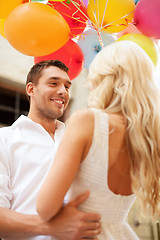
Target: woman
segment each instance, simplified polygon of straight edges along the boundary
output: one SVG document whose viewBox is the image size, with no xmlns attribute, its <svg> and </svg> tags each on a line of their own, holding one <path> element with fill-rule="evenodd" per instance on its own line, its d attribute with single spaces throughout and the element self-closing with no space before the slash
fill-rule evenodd
<svg viewBox="0 0 160 240">
<path fill-rule="evenodd" d="M 111 44 L 98 53 L 90 67 L 88 79 L 91 84 L 91 89 L 89 97 L 89 105 L 91 108 L 74 113 L 70 119 L 63 139 L 58 150 L 55 160 L 47 178 L 40 191 L 37 201 L 37 210 L 41 217 L 46 221 L 53 217 L 60 209 L 63 203 L 64 197 L 69 188 L 69 199 L 88 189 L 90 191 L 90 195 L 86 202 L 81 205 L 81 210 L 90 212 L 94 210 L 101 214 L 102 226 L 101 233 L 97 238 L 101 240 L 105 239 L 122 240 L 135 240 L 139 238 L 136 235 L 125 221 L 129 210 L 137 196 L 146 212 L 155 216 L 160 214 L 159 208 L 160 196 L 159 192 L 160 188 L 160 137 L 159 133 L 160 125 L 160 96 L 154 84 L 153 75 L 154 66 L 146 52 L 135 43 L 128 41 L 120 41 Z"/>
</svg>

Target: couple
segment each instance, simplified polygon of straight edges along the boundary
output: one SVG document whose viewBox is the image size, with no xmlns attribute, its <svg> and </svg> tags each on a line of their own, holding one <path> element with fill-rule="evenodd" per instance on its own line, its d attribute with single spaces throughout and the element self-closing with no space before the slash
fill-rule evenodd
<svg viewBox="0 0 160 240">
<path fill-rule="evenodd" d="M 160 215 L 158 207 L 160 184 L 158 180 L 160 175 L 160 139 L 159 135 L 160 123 L 160 97 L 153 80 L 153 74 L 154 66 L 147 54 L 135 43 L 128 41 L 122 41 L 111 44 L 98 53 L 90 66 L 88 80 L 91 85 L 88 103 L 90 108 L 74 113 L 69 120 L 65 132 L 63 123 L 57 121 L 67 107 L 71 83 L 67 73 L 68 69 L 65 65 L 58 61 L 43 62 L 33 66 L 27 77 L 26 91 L 30 102 L 30 108 L 28 117 L 22 116 L 10 127 L 0 129 L 0 238 L 5 239 L 20 239 L 35 240 L 56 238 L 62 240 L 75 240 L 92 238 L 102 240 L 139 240 L 136 235 L 125 221 L 129 210 L 137 196 L 146 212 L 153 215 Z M 67 192 L 68 204 L 63 206 L 64 198 Z"/>
</svg>

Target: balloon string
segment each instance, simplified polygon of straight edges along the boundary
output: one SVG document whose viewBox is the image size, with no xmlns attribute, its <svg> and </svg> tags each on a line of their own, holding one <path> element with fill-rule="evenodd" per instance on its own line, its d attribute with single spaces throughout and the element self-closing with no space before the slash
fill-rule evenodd
<svg viewBox="0 0 160 240">
<path fill-rule="evenodd" d="M 112 24 L 124 18 L 125 18 L 125 20 L 126 24 L 117 24 L 113 26 L 120 26 L 124 25 L 122 26 L 127 26 L 130 21 L 131 20 L 129 20 L 126 18 L 124 17 L 128 16 L 134 12 L 133 10 L 132 12 L 131 12 L 120 18 L 108 24 L 107 24 L 102 27 L 101 27 L 100 31 L 101 30 L 104 28 L 110 27 L 114 25 L 112 25 Z"/>
<path fill-rule="evenodd" d="M 85 36 L 88 35 L 94 34 L 92 33 L 83 33 L 78 35 L 77 40 L 82 39 L 80 40 L 85 40 Z"/>
<path fill-rule="evenodd" d="M 99 22 L 98 21 L 95 13 L 93 9 L 92 11 L 93 15 L 96 23 L 95 23 L 90 20 L 91 24 L 89 24 L 89 27 L 92 28 L 96 29 L 97 31 L 97 29 L 101 30 L 101 28 L 99 26 Z"/>
<path fill-rule="evenodd" d="M 98 38 L 99 41 L 102 48 L 104 47 L 104 44 L 103 43 L 101 34 L 99 30 L 97 30 Z"/>
<path fill-rule="evenodd" d="M 77 6 L 79 6 L 81 5 L 76 2 L 71 0 L 70 0 L 70 4 L 71 2 L 77 9 L 78 10 L 74 13 L 73 14 L 77 13 L 79 9 L 79 11 L 86 17 L 84 19 L 81 15 L 81 17 L 86 23 L 87 19 L 90 19 L 87 17 L 88 16 L 84 14 L 82 10 L 81 12 L 81 9 Z M 66 7 L 70 9 L 72 8 L 70 7 L 69 7 L 68 3 L 67 5 L 63 2 L 60 3 L 62 4 Z"/>
<path fill-rule="evenodd" d="M 71 9 L 67 3 L 67 5 L 63 2 L 59 2 L 62 4 L 66 7 L 70 9 Z"/>
<path fill-rule="evenodd" d="M 105 16 L 108 3 L 108 0 L 107 0 L 105 5 L 105 9 L 103 15 L 103 16 L 101 24 L 101 29 L 104 21 L 104 18 Z"/>
<path fill-rule="evenodd" d="M 76 17 L 73 17 L 73 15 L 71 16 L 61 11 L 58 12 L 62 14 L 63 14 L 63 15 L 78 21 L 79 22 L 84 23 L 82 24 L 86 24 L 86 21 L 83 21 Z"/>
<path fill-rule="evenodd" d="M 80 23 L 86 24 L 86 20 L 87 21 L 85 18 L 83 22 L 82 19 L 83 21 L 83 18 L 81 17 L 82 20 L 80 20 L 79 21 L 80 16 L 79 18 L 77 17 L 73 17 L 73 15 L 77 13 L 78 16 L 79 14 L 77 12 L 78 10 L 72 14 L 72 16 L 65 13 L 65 12 L 58 10 L 59 13 L 63 14 L 63 15 L 78 21 L 78 22 L 82 22 Z M 64 6 L 70 9 L 71 9 L 71 8 L 62 2 L 61 2 Z M 53 9 L 54 7 L 54 3 L 53 5 L 49 3 L 47 4 L 50 5 Z"/>
<path fill-rule="evenodd" d="M 96 15 L 94 11 L 93 12 L 92 10 L 93 14 L 96 24 L 93 25 L 98 29 L 99 27 L 98 21 L 96 17 Z M 92 24 L 93 24 L 93 23 L 92 22 Z"/>
<path fill-rule="evenodd" d="M 91 21 L 89 17 L 77 6 L 77 3 L 73 2 L 75 1 L 70 0 L 77 9 L 84 15 L 85 19 L 90 20 Z"/>
<path fill-rule="evenodd" d="M 85 24 L 86 24 L 86 21 L 89 20 L 89 21 L 93 26 L 90 25 L 91 29 L 92 27 L 96 27 L 96 26 L 84 12 L 77 6 L 78 4 L 74 2 L 76 1 L 70 0 L 71 4 L 72 2 L 73 4 L 82 14 L 85 18 L 82 18 L 82 15 L 81 18 L 82 19 L 85 21 L 80 20 L 77 18 L 75 18 L 71 16 L 66 14 L 66 13 L 59 11 L 61 13 L 70 18 L 77 20 L 77 21 L 82 23 Z M 70 7 L 63 2 L 60 3 L 62 4 L 66 7 L 70 9 L 72 9 Z M 54 7 L 54 3 L 53 5 L 49 3 L 47 4 L 50 5 L 53 9 Z"/>
<path fill-rule="evenodd" d="M 100 26 L 100 22 L 99 13 L 99 1 L 97 1 L 97 5 L 98 15 L 98 26 Z"/>
<path fill-rule="evenodd" d="M 125 18 L 126 25 L 125 23 L 121 24 L 117 24 L 116 26 L 129 26 L 127 25 L 131 24 L 129 19 Z"/>
</svg>

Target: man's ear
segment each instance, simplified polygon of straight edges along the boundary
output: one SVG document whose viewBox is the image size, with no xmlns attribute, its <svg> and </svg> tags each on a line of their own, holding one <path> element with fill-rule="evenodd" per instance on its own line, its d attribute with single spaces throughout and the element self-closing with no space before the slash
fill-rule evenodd
<svg viewBox="0 0 160 240">
<path fill-rule="evenodd" d="M 26 86 L 26 92 L 29 97 L 32 97 L 34 94 L 34 84 L 31 82 L 29 82 Z"/>
</svg>

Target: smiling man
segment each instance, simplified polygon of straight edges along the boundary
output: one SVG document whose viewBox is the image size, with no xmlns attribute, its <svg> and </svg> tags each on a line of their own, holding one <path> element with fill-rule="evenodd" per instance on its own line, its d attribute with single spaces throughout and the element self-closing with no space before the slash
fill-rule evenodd
<svg viewBox="0 0 160 240">
<path fill-rule="evenodd" d="M 76 240 L 88 238 L 92 238 L 96 239 L 96 235 L 100 232 L 100 216 L 95 213 L 88 213 L 80 212 L 77 208 L 79 204 L 86 200 L 88 196 L 87 192 L 79 196 L 69 204 L 63 207 L 60 211 L 53 219 L 46 223 L 36 214 L 36 202 L 37 194 L 49 170 L 64 132 L 64 124 L 56 119 L 62 116 L 68 104 L 70 91 L 71 82 L 68 75 L 68 68 L 62 62 L 51 60 L 38 63 L 32 67 L 27 77 L 26 90 L 30 103 L 29 113 L 27 117 L 23 115 L 18 118 L 11 126 L 0 129 L 0 238 L 16 240 L 20 239 L 27 240 L 46 240 L 55 238 L 61 240 Z"/>
<path fill-rule="evenodd" d="M 48 62 L 42 62 L 34 66 L 28 75 L 26 87 L 26 91 L 30 99 L 30 110 L 28 116 L 31 119 L 35 122 L 41 124 L 44 128 L 50 135 L 53 139 L 57 123 L 59 123 L 56 118 L 60 118 L 63 114 L 69 102 L 70 94 L 71 81 L 68 75 L 68 68 L 64 64 L 59 61 L 54 61 L 55 66 L 48 64 L 52 64 L 52 60 Z M 39 68 L 35 74 L 35 69 Z M 46 63 L 47 67 L 44 67 Z"/>
</svg>

